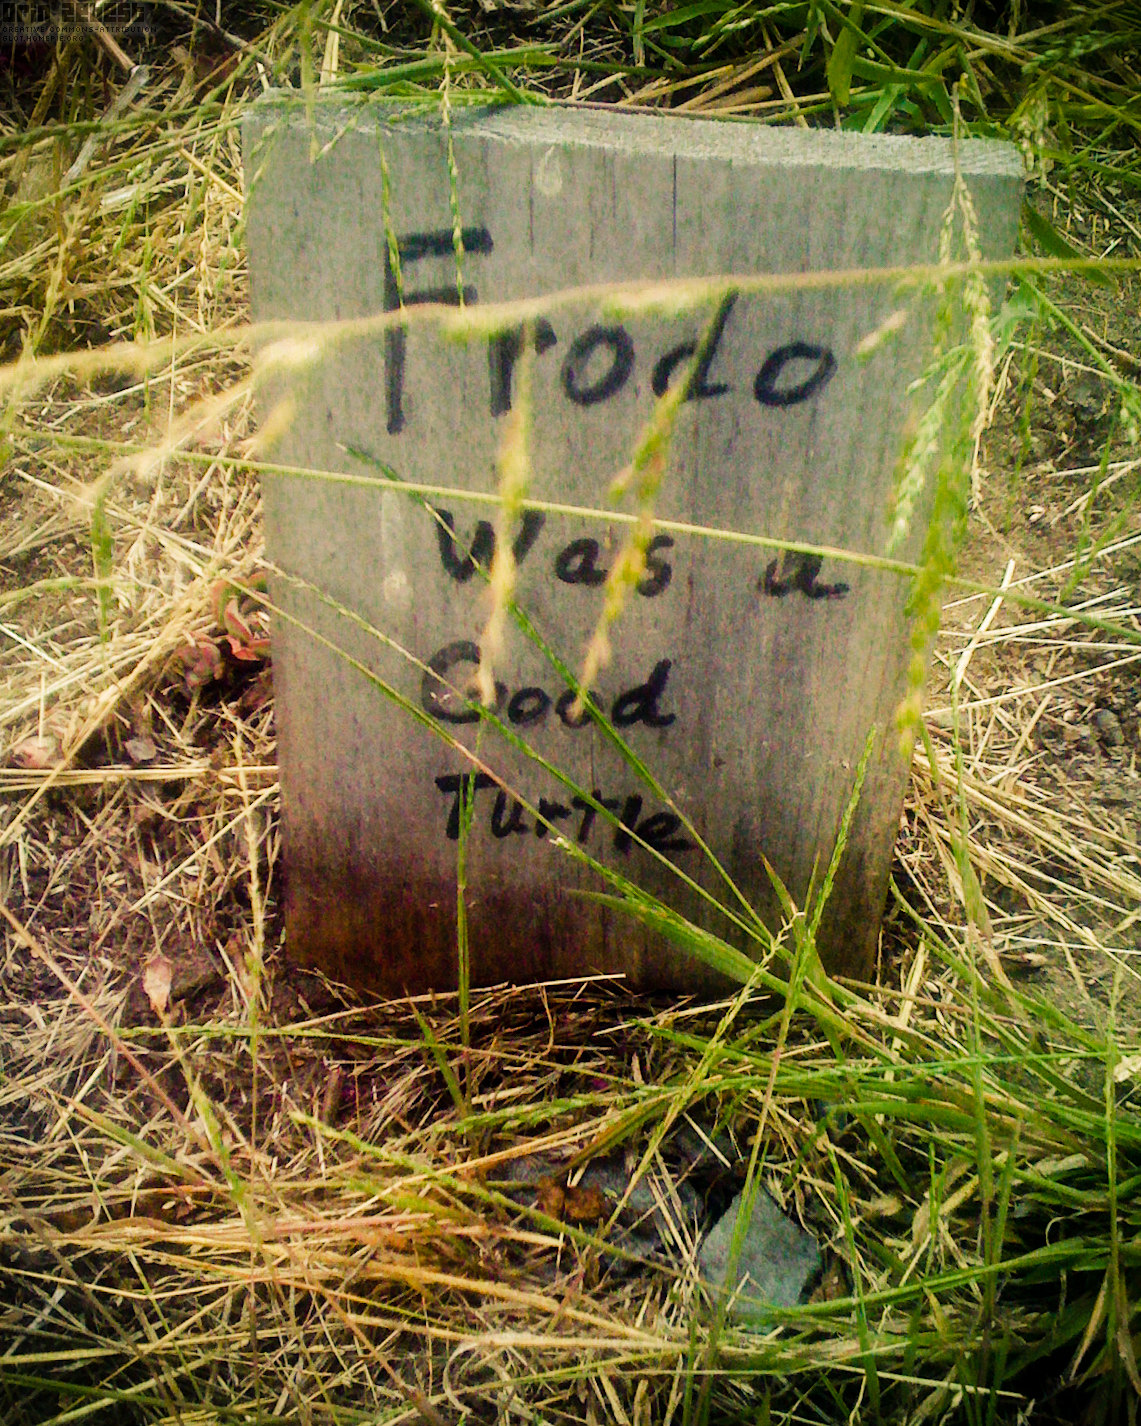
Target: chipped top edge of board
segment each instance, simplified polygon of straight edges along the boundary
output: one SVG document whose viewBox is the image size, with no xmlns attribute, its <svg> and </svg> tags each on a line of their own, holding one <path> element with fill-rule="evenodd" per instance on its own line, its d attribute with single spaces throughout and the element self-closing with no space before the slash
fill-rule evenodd
<svg viewBox="0 0 1141 1426">
<path fill-rule="evenodd" d="M 476 134 L 510 143 L 580 146 L 636 155 L 729 161 L 745 166 L 785 166 L 839 170 L 895 170 L 905 175 L 953 174 L 957 148 L 960 171 L 975 177 L 984 175 L 1022 181 L 1024 164 L 1016 146 L 1004 140 L 971 138 L 955 142 L 952 138 L 860 133 L 743 122 L 671 113 L 635 113 L 565 104 L 538 106 L 491 104 L 453 110 L 452 131 L 457 137 Z M 297 92 L 278 90 L 265 92 L 246 114 L 247 138 L 266 136 L 284 120 L 291 130 L 310 126 L 325 139 L 343 131 L 412 127 L 424 133 L 444 130 L 438 111 L 400 101 L 318 96 L 311 106 Z"/>
</svg>

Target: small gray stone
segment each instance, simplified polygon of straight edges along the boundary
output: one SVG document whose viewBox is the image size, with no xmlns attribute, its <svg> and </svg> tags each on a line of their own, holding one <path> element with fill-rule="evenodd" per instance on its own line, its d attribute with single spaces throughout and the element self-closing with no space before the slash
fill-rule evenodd
<svg viewBox="0 0 1141 1426">
<path fill-rule="evenodd" d="M 1094 713 L 1092 719 L 1093 725 L 1101 742 L 1108 748 L 1115 748 L 1121 746 L 1124 741 L 1124 734 L 1119 720 L 1116 714 L 1109 709 L 1101 708 Z"/>
<path fill-rule="evenodd" d="M 762 1325 L 768 1320 L 767 1308 L 795 1306 L 801 1300 L 809 1282 L 822 1266 L 821 1252 L 815 1240 L 782 1212 L 767 1192 L 758 1192 L 748 1227 L 745 1232 L 732 1281 L 728 1281 L 730 1251 L 744 1194 L 739 1194 L 711 1230 L 699 1250 L 698 1261 L 704 1279 L 723 1292 L 732 1293 L 741 1285 L 741 1292 L 733 1304 L 732 1315 L 737 1321 Z"/>
</svg>

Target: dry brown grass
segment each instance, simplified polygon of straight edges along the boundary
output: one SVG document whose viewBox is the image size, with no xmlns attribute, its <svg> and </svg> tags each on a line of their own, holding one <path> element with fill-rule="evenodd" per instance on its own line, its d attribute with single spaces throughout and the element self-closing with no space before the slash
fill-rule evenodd
<svg viewBox="0 0 1141 1426">
<path fill-rule="evenodd" d="M 240 168 L 235 125 L 249 80 L 288 51 L 294 15 L 220 55 L 221 79 L 189 52 L 158 57 L 143 100 L 100 132 L 80 175 L 63 184 L 86 133 L 82 58 L 70 50 L 31 89 L 34 126 L 4 133 L 0 320 L 7 344 L 0 521 L 0 913 L 0 1399 L 8 1421 L 558 1421 L 746 1420 L 855 1412 L 877 1391 L 898 1419 L 1013 1417 L 1028 1395 L 994 1366 L 998 1254 L 1047 1281 L 1037 1298 L 1010 1267 L 1002 1320 L 1011 1356 L 1039 1342 L 1053 1387 L 1081 1392 L 1137 1373 L 1111 1322 L 1124 1320 L 1141 1142 L 1136 1123 L 1139 854 L 1137 643 L 1080 621 L 1082 609 L 1138 630 L 1136 462 L 1118 430 L 1102 423 L 1111 461 L 1092 491 L 1088 420 L 1071 396 L 1081 372 L 1065 334 L 1038 333 L 1008 367 L 968 562 L 989 593 L 952 599 L 931 680 L 927 740 L 916 757 L 877 989 L 803 988 L 782 1021 L 755 993 L 714 1008 L 648 1005 L 609 982 L 474 992 L 466 1026 L 449 999 L 364 1009 L 281 958 L 275 748 L 258 601 L 223 592 L 255 587 L 261 559 L 245 317 Z M 763 1335 L 712 1320 L 694 1266 L 697 1235 L 743 1179 L 760 1122 L 763 1182 L 827 1245 L 828 1269 L 814 1305 Z M 755 115 L 787 100 L 795 47 L 774 44 L 760 60 L 712 67 L 687 89 L 657 77 L 566 72 L 577 94 Z M 580 1172 L 591 1161 L 607 1164 L 604 1222 L 556 1217 L 536 1177 Z M 1137 253 L 1137 224 L 1101 210 L 1096 250 Z M 1062 295 L 1112 351 L 1137 337 L 1069 292 Z M 138 345 L 116 374 L 67 353 L 125 339 Z M 1008 516 L 1004 481 L 1021 449 L 1023 492 L 1042 512 Z M 1086 1320 L 1073 1327 L 1056 1283 L 1067 1273 Z M 1019 592 L 1070 606 L 1071 617 L 1017 605 Z M 1018 370 L 1039 386 L 1023 433 Z M 610 41 L 583 28 L 583 57 L 606 57 Z M 1049 1225 L 1072 1210 L 1067 1257 Z"/>
</svg>

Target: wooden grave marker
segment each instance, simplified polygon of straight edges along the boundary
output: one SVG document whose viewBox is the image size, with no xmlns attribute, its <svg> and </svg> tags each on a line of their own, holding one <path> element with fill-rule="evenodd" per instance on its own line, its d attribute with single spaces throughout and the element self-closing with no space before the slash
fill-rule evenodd
<svg viewBox="0 0 1141 1426">
<path fill-rule="evenodd" d="M 829 968 L 858 976 L 871 970 L 907 770 L 893 722 L 909 665 L 908 582 L 887 571 L 691 533 L 693 525 L 881 556 L 886 550 L 889 502 L 914 382 L 929 360 L 932 307 L 887 282 L 720 289 L 668 311 L 581 294 L 456 341 L 424 304 L 463 302 L 470 310 L 602 284 L 894 267 L 935 261 L 957 160 L 952 142 L 806 131 L 564 107 L 455 109 L 449 134 L 438 113 L 267 96 L 246 117 L 247 233 L 255 320 L 350 321 L 404 308 L 404 323 L 326 336 L 321 359 L 293 379 L 294 416 L 272 453 L 275 463 L 356 477 L 346 482 L 276 473 L 264 479 L 267 555 L 274 564 L 274 668 L 284 809 L 287 945 L 292 956 L 360 986 L 391 993 L 454 986 L 461 787 L 472 795 L 466 902 L 476 984 L 622 970 L 644 987 L 705 989 L 715 983 L 701 966 L 632 919 L 577 892 L 605 888 L 565 850 L 579 847 L 732 940 L 732 928 L 674 873 L 674 866 L 744 914 L 697 844 L 696 832 L 755 909 L 780 923 L 764 857 L 800 902 L 827 866 L 870 727 L 877 743 L 819 938 Z M 635 504 L 607 500 L 670 380 L 691 379 L 674 431 L 644 573 L 613 630 L 614 658 L 596 680 L 595 699 L 674 804 L 643 783 L 590 718 L 575 717 L 574 696 L 544 651 L 510 622 L 495 667 L 497 717 L 580 789 L 572 792 L 465 704 L 489 607 L 484 569 L 493 554 L 497 448 L 519 393 L 522 331 L 531 334 L 530 507 L 513 524 L 518 603 L 564 666 L 577 674 Z M 1022 166 L 1010 145 L 966 140 L 957 159 L 976 206 L 984 256 L 1008 257 L 1016 237 Z M 858 346 L 910 302 L 910 320 L 864 360 Z M 928 513 L 922 500 L 898 559 L 918 557 Z M 418 492 L 376 484 L 386 468 Z M 403 708 L 376 688 L 363 666 L 406 701 Z"/>
</svg>

